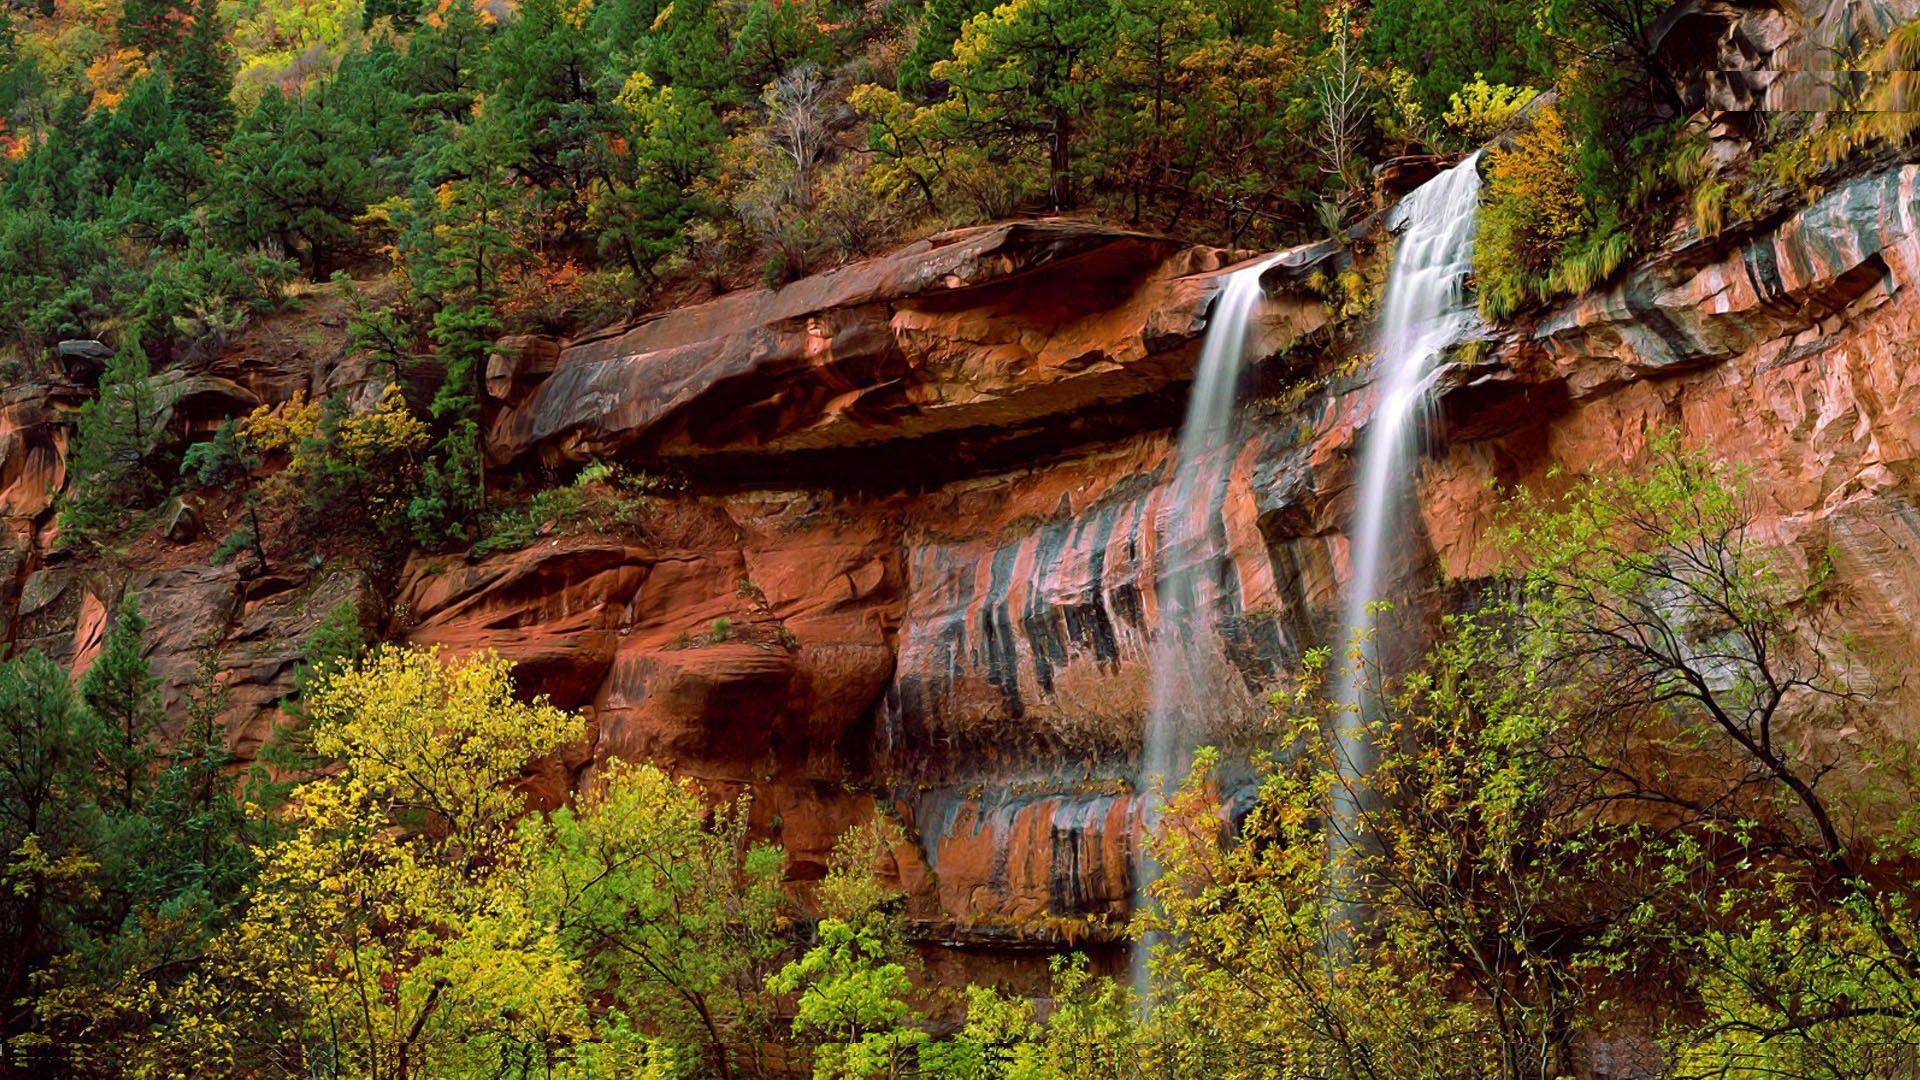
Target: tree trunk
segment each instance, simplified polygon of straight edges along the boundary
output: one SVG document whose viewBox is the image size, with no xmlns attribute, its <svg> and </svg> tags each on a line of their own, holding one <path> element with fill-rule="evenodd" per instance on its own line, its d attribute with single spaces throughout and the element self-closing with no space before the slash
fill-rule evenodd
<svg viewBox="0 0 1920 1080">
<path fill-rule="evenodd" d="M 1053 113 L 1050 141 L 1050 184 L 1049 197 L 1052 211 L 1063 212 L 1073 209 L 1073 196 L 1070 165 L 1071 118 L 1065 109 L 1056 108 Z"/>
</svg>

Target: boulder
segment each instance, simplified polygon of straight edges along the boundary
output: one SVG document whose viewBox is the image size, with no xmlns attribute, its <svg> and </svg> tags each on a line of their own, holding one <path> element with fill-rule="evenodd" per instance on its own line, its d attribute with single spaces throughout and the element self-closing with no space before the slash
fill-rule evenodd
<svg viewBox="0 0 1920 1080">
<path fill-rule="evenodd" d="M 174 498 L 161 511 L 161 529 L 164 536 L 177 543 L 186 543 L 198 538 L 201 531 L 201 517 L 197 507 L 185 498 Z"/>
<path fill-rule="evenodd" d="M 61 340 L 55 347 L 55 357 L 64 376 L 69 382 L 91 387 L 98 382 L 113 356 L 113 351 L 102 342 L 90 339 Z"/>
</svg>

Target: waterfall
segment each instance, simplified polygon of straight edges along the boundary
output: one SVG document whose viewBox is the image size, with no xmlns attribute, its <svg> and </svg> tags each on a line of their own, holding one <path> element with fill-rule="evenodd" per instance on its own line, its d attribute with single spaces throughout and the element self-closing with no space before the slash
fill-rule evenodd
<svg viewBox="0 0 1920 1080">
<path fill-rule="evenodd" d="M 1401 234 L 1386 287 L 1382 316 L 1374 337 L 1374 407 L 1361 438 L 1353 516 L 1349 537 L 1350 568 L 1334 662 L 1341 666 L 1335 693 L 1336 754 L 1343 773 L 1328 829 L 1331 865 L 1339 876 L 1342 853 L 1360 838 L 1360 807 L 1352 795 L 1370 764 L 1360 740 L 1367 672 L 1377 670 L 1376 606 L 1383 583 L 1383 560 L 1408 548 L 1401 530 L 1421 440 L 1426 432 L 1430 381 L 1438 357 L 1478 323 L 1464 286 L 1470 270 L 1479 188 L 1476 153 L 1409 194 L 1394 211 Z"/>
<path fill-rule="evenodd" d="M 1158 614 L 1149 650 L 1150 698 L 1138 777 L 1137 828 L 1143 841 L 1156 825 L 1160 803 L 1152 791 L 1157 780 L 1173 786 L 1180 781 L 1207 728 L 1215 702 L 1209 700 L 1210 674 L 1221 666 L 1215 594 L 1227 555 L 1223 538 L 1215 527 L 1215 487 L 1227 477 L 1225 466 L 1209 467 L 1230 445 L 1252 314 L 1263 295 L 1260 276 L 1284 256 L 1276 255 L 1229 273 L 1214 301 L 1157 527 L 1157 554 L 1161 568 L 1156 584 Z M 1150 991 L 1147 965 L 1150 942 L 1140 941 L 1132 952 L 1132 983 L 1143 1005 Z M 1141 910 L 1156 870 L 1142 847 L 1135 857 L 1134 910 Z"/>
<path fill-rule="evenodd" d="M 1155 827 L 1162 807 L 1154 785 L 1177 785 L 1222 706 L 1217 592 L 1223 586 L 1227 551 L 1216 525 L 1216 490 L 1227 478 L 1223 458 L 1232 444 L 1237 393 L 1246 357 L 1251 317 L 1262 296 L 1260 276 L 1285 256 L 1279 254 L 1230 273 L 1215 300 L 1158 525 L 1158 615 L 1150 650 L 1150 703 L 1138 777 L 1137 827 L 1143 841 Z M 1385 291 L 1383 315 L 1374 339 L 1376 403 L 1364 433 L 1350 546 L 1352 560 L 1339 643 L 1366 640 L 1360 664 L 1343 664 L 1338 683 L 1338 736 L 1349 781 L 1365 771 L 1355 748 L 1363 686 L 1361 673 L 1372 665 L 1373 608 L 1381 585 L 1383 556 L 1392 549 L 1419 433 L 1424 432 L 1428 379 L 1441 352 L 1462 339 L 1477 321 L 1464 290 L 1470 264 L 1479 186 L 1476 154 L 1409 194 L 1393 212 L 1402 233 Z M 1133 949 L 1131 978 L 1143 1011 L 1152 1007 L 1148 961 L 1152 942 L 1142 939 Z M 1358 807 L 1336 805 L 1328 840 L 1335 852 L 1354 840 Z M 1142 910 L 1157 869 L 1142 849 L 1137 858 L 1133 909 Z"/>
</svg>

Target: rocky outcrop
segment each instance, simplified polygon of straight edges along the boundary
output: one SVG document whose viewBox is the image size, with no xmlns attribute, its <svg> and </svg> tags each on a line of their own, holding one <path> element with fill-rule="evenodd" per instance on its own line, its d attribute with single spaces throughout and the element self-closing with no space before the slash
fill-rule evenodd
<svg viewBox="0 0 1920 1080">
<path fill-rule="evenodd" d="M 551 362 L 551 370 L 524 401 L 510 401 L 492 425 L 492 453 L 504 464 L 535 456 L 550 462 L 614 456 L 669 462 L 699 459 L 710 473 L 719 457 L 795 476 L 820 453 L 886 447 L 906 464 L 957 453 L 976 457 L 1038 431 L 1059 446 L 1057 432 L 1102 409 L 1152 396 L 1181 382 L 1190 368 L 1223 254 L 1150 236 L 1064 221 L 1016 222 L 941 235 L 889 255 L 770 290 L 753 290 L 659 315 L 628 329 L 573 344 Z M 1295 339 L 1325 324 L 1320 306 L 1301 297 L 1270 312 L 1269 334 Z M 498 396 L 510 397 L 520 366 L 501 362 Z"/>
</svg>

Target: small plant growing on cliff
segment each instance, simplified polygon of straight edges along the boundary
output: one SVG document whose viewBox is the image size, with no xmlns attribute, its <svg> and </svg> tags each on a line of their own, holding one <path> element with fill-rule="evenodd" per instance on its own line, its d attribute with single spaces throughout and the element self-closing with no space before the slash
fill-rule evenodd
<svg viewBox="0 0 1920 1080">
<path fill-rule="evenodd" d="M 243 420 L 239 429 L 246 448 L 262 457 L 283 459 L 285 465 L 261 484 L 260 497 L 267 503 L 296 508 L 309 523 L 324 521 L 331 530 L 359 521 L 375 537 L 391 541 L 404 534 L 407 508 L 421 479 L 422 459 L 428 443 L 428 428 L 408 410 L 397 386 L 390 383 L 371 407 L 355 411 L 338 397 L 322 402 L 298 394 L 280 405 L 260 408 Z"/>
<path fill-rule="evenodd" d="M 1590 226 L 1590 212 L 1575 167 L 1576 148 L 1557 107 L 1537 109 L 1530 127 L 1507 147 L 1490 150 L 1485 164 L 1487 181 L 1475 238 L 1474 265 L 1482 314 L 1495 320 L 1505 317 L 1540 295 L 1544 279 L 1564 253 L 1567 243 Z"/>
<path fill-rule="evenodd" d="M 613 532 L 637 526 L 643 519 L 655 481 L 644 474 L 629 474 L 616 465 L 594 462 L 584 466 L 569 486 L 540 490 L 524 501 L 500 506 L 484 519 L 482 539 L 473 547 L 479 553 L 515 550 L 528 546 L 542 535 L 565 531 Z"/>
<path fill-rule="evenodd" d="M 247 520 L 246 528 L 230 534 L 214 552 L 213 561 L 217 565 L 226 563 L 244 547 L 252 547 L 261 572 L 269 566 L 259 512 L 261 496 L 253 476 L 261 463 L 246 441 L 240 437 L 237 423 L 230 419 L 220 425 L 213 438 L 194 444 L 183 454 L 180 470 L 182 482 L 203 489 L 217 489 L 232 485 L 238 486 Z"/>
<path fill-rule="evenodd" d="M 1516 117 L 1539 93 L 1531 88 L 1489 83 L 1477 72 L 1475 78 L 1451 95 L 1448 109 L 1441 118 L 1446 128 L 1468 147 L 1478 147 L 1506 130 Z"/>
</svg>

